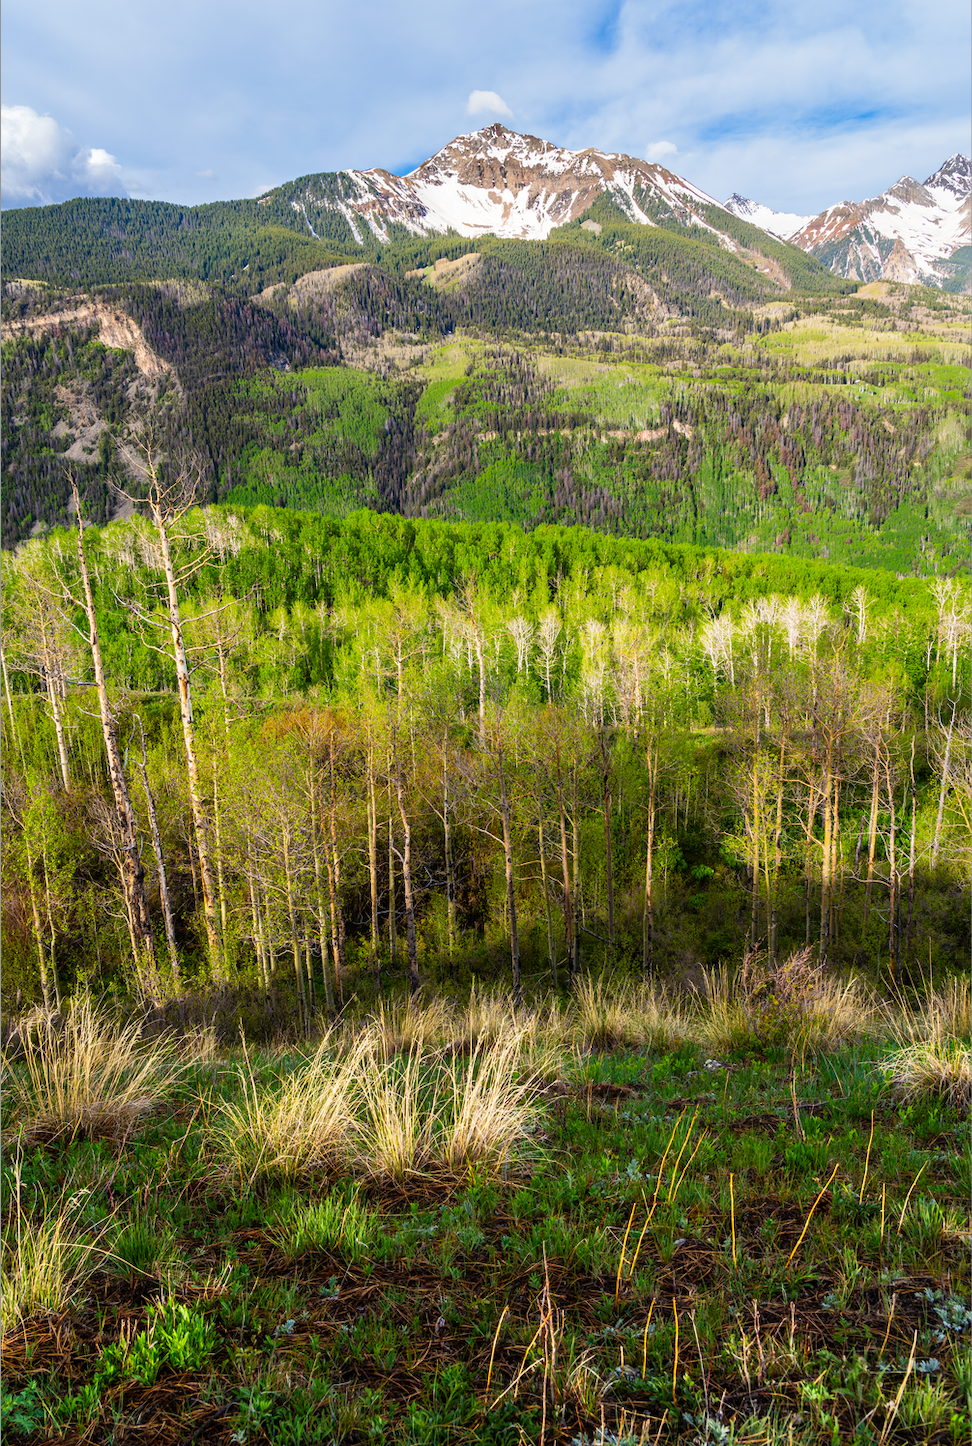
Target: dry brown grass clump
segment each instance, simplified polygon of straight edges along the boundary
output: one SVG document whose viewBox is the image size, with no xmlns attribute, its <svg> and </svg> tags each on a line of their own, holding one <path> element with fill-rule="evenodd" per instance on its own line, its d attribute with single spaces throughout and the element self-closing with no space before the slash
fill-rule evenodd
<svg viewBox="0 0 972 1446">
<path fill-rule="evenodd" d="M 23 1144 L 83 1134 L 123 1134 L 132 1128 L 139 1118 L 153 1111 L 186 1066 L 178 1058 L 178 1045 L 172 1036 L 143 1039 L 138 1019 L 125 1024 L 113 1018 L 105 1007 L 86 999 L 76 1003 L 65 1016 L 39 1016 L 19 1033 L 16 1059 L 4 1058 L 4 1074 L 10 1108 Z"/>
<path fill-rule="evenodd" d="M 179 1041 L 179 1046 L 185 1060 L 192 1065 L 202 1065 L 214 1063 L 219 1054 L 219 1042 L 215 1026 L 210 1024 L 195 1027 L 183 1034 Z"/>
<path fill-rule="evenodd" d="M 484 1168 L 491 1174 L 497 1173 L 529 1135 L 537 1120 L 539 1077 L 535 1071 L 524 1072 L 523 1065 L 532 1042 L 513 1036 L 492 1047 L 478 1046 L 466 1060 L 453 1059 L 446 1077 L 446 1111 L 438 1156 L 447 1169 L 459 1175 Z"/>
<path fill-rule="evenodd" d="M 884 1061 L 884 1068 L 897 1091 L 907 1099 L 938 1096 L 946 1099 L 957 1108 L 968 1110 L 972 1105 L 972 1053 L 968 1045 L 954 1039 L 912 1043 L 895 1052 Z"/>
<path fill-rule="evenodd" d="M 521 1030 L 529 1011 L 517 1007 L 510 993 L 503 990 L 481 991 L 473 980 L 466 1008 L 457 1016 L 462 1036 L 474 1045 L 480 1042 L 498 1042 Z"/>
<path fill-rule="evenodd" d="M 387 1061 L 397 1054 L 442 1046 L 453 1038 L 457 1026 L 451 1010 L 445 1001 L 438 998 L 426 999 L 419 995 L 403 1001 L 380 1001 L 365 1028 L 371 1047 L 378 1047 L 381 1057 Z"/>
<path fill-rule="evenodd" d="M 741 1048 L 783 1045 L 795 1051 L 827 1051 L 876 1031 L 879 1016 L 875 1002 L 859 979 L 840 980 L 813 962 L 813 949 L 805 948 L 796 951 L 774 967 L 760 953 L 747 954 L 740 969 L 732 973 L 726 965 L 705 971 L 705 993 L 691 1026 L 690 1035 L 713 1054 Z"/>
<path fill-rule="evenodd" d="M 568 1032 L 568 1023 L 556 998 L 548 998 L 531 1007 L 517 1006 L 510 992 L 496 991 L 480 993 L 474 983 L 464 1012 L 457 1014 L 457 1036 L 469 1051 L 483 1044 L 498 1048 L 515 1045 L 521 1068 L 533 1077 L 556 1078 L 562 1071 Z"/>
<path fill-rule="evenodd" d="M 241 1075 L 242 1102 L 228 1101 L 222 1105 L 214 1130 L 214 1136 L 232 1174 L 251 1186 L 260 1176 L 293 1179 L 332 1169 L 345 1154 L 352 1118 L 352 1103 L 359 1073 L 368 1051 L 368 1040 L 363 1035 L 342 1052 L 337 1049 L 333 1036 L 327 1033 L 310 1059 L 288 1076 L 269 1085 L 258 1083 L 247 1056 Z"/>
<path fill-rule="evenodd" d="M 459 1179 L 473 1168 L 496 1172 L 530 1133 L 534 1123 L 549 1046 L 529 1021 L 504 1030 L 504 1038 L 451 1049 L 441 1047 L 443 1020 L 453 1027 L 445 1032 L 454 1044 L 456 1020 L 440 1008 L 418 1011 L 414 1006 L 381 1009 L 358 1034 L 326 1034 L 313 1056 L 288 1075 L 260 1081 L 247 1055 L 241 1074 L 242 1098 L 220 1106 L 214 1133 L 232 1176 L 250 1185 L 262 1177 L 296 1179 L 347 1170 L 363 1178 L 402 1185 L 413 1180 Z M 404 1048 L 401 1022 L 411 1028 Z"/>
<path fill-rule="evenodd" d="M 902 1010 L 888 1017 L 888 1032 L 896 1046 L 881 1064 L 896 1090 L 903 1098 L 943 1097 L 962 1110 L 972 1108 L 972 1052 L 969 1041 L 972 1030 L 972 987 L 968 978 L 955 978 L 935 993 L 917 1010 Z"/>
<path fill-rule="evenodd" d="M 671 996 L 659 985 L 636 985 L 607 975 L 596 978 L 586 977 L 576 986 L 569 1018 L 569 1028 L 576 1043 L 584 1047 L 605 1050 L 621 1047 L 672 1047 L 685 1040 L 689 1032 L 689 1016 L 685 1005 Z"/>
<path fill-rule="evenodd" d="M 376 1055 L 361 1070 L 349 1160 L 352 1169 L 368 1178 L 403 1185 L 415 1179 L 454 1181 L 474 1170 L 497 1173 L 529 1135 L 537 1115 L 539 1076 L 523 1067 L 524 1039 L 513 1031 L 497 1044 L 477 1043 L 468 1054 L 430 1055 L 418 1048 L 407 1056 L 384 1061 Z"/>
</svg>

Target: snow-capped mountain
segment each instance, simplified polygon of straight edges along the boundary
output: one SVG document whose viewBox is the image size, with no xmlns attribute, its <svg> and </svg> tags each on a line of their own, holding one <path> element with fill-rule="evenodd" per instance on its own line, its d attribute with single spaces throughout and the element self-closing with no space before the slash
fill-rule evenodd
<svg viewBox="0 0 972 1446">
<path fill-rule="evenodd" d="M 387 243 L 392 226 L 421 237 L 453 230 L 465 238 L 489 234 L 507 238 L 544 240 L 553 228 L 578 219 L 601 197 L 610 198 L 631 221 L 648 225 L 669 222 L 708 229 L 729 249 L 743 255 L 745 249 L 732 235 L 726 212 L 805 250 L 841 276 L 867 281 L 881 278 L 953 285 L 967 262 L 949 258 L 969 242 L 970 160 L 958 154 L 952 157 L 922 185 L 906 176 L 879 197 L 859 203 L 842 202 L 814 217 L 778 212 L 735 193 L 722 207 L 710 195 L 662 165 L 593 148 L 572 151 L 497 124 L 457 137 L 405 177 L 380 168 L 313 174 L 276 189 L 260 202 L 288 205 L 300 214 L 313 236 L 336 235 L 335 227 L 362 243 L 370 234 Z"/>
<path fill-rule="evenodd" d="M 725 210 L 781 239 L 785 240 L 804 227 L 812 218 L 811 216 L 777 212 L 735 192 L 723 205 Z"/>
<path fill-rule="evenodd" d="M 610 196 L 633 221 L 650 224 L 669 219 L 717 231 L 706 211 L 719 205 L 712 197 L 663 166 L 621 154 L 606 153 L 592 148 L 573 152 L 532 136 L 518 134 L 497 123 L 473 133 L 459 136 L 408 175 L 398 177 L 382 169 L 352 170 L 307 177 L 286 187 L 291 206 L 305 215 L 309 228 L 317 235 L 316 217 L 335 210 L 345 218 L 357 239 L 363 239 L 365 226 L 383 241 L 388 239 L 387 225 L 397 222 L 416 236 L 452 229 L 469 238 L 489 233 L 508 238 L 545 239 L 553 228 L 578 218 L 602 195 Z"/>
<path fill-rule="evenodd" d="M 951 260 L 955 253 L 972 243 L 972 201 L 969 196 L 972 167 L 968 158 L 957 153 L 922 184 L 906 175 L 878 197 L 857 203 L 844 201 L 830 207 L 807 222 L 788 238 L 842 276 L 863 281 L 881 279 L 938 284 L 956 277 L 959 265 Z"/>
</svg>

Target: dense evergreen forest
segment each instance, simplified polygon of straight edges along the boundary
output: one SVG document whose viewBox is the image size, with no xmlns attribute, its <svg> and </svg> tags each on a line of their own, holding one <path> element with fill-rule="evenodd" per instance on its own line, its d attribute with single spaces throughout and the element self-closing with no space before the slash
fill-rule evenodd
<svg viewBox="0 0 972 1446">
<path fill-rule="evenodd" d="M 967 958 L 969 943 L 969 589 L 966 579 L 921 581 L 811 561 L 610 537 L 578 527 L 455 524 L 357 512 L 342 520 L 270 507 L 188 509 L 184 479 L 166 484 L 150 460 L 149 516 L 37 538 L 5 558 L 3 610 L 3 858 L 4 1006 L 55 1000 L 84 984 L 144 999 L 211 985 L 252 994 L 257 1020 L 336 1009 L 349 994 L 403 980 L 445 989 L 472 977 L 520 986 L 568 985 L 600 965 L 691 981 L 702 967 L 756 946 L 773 956 L 809 941 L 823 960 L 902 987 Z"/>
</svg>

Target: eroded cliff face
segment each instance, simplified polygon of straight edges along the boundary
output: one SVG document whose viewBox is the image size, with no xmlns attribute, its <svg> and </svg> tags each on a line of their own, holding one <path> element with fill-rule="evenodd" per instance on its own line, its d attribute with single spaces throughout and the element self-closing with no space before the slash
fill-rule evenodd
<svg viewBox="0 0 972 1446">
<path fill-rule="evenodd" d="M 97 299 L 80 297 L 75 301 L 52 311 L 33 315 L 28 318 L 4 323 L 1 338 L 5 341 L 17 335 L 50 332 L 66 325 L 77 327 L 97 324 L 99 328 L 98 340 L 108 348 L 132 352 L 137 369 L 148 379 L 156 380 L 172 372 L 171 366 L 150 347 L 137 323 L 129 316 Z"/>
<path fill-rule="evenodd" d="M 109 458 L 115 472 L 110 484 L 105 521 L 127 516 L 133 510 L 127 487 L 144 485 L 145 461 L 140 445 L 144 422 L 153 416 L 162 390 L 182 402 L 185 396 L 174 366 L 154 350 L 133 317 L 95 297 L 81 295 L 52 298 L 48 309 L 3 323 L 2 338 L 5 343 L 19 336 L 70 335 L 89 335 L 96 328 L 95 339 L 109 351 L 129 353 L 132 362 L 121 368 L 121 402 L 109 409 L 113 422 L 103 412 L 104 399 L 90 380 L 68 367 L 66 378 L 54 386 L 54 399 L 61 416 L 50 432 L 51 441 L 58 445 L 59 465 L 79 464 L 81 471 Z M 12 422 L 19 427 L 26 418 L 15 410 Z M 71 517 L 73 503 L 68 499 L 65 516 Z M 107 454 L 102 453 L 106 433 L 110 444 Z M 39 521 L 33 530 L 43 529 Z"/>
</svg>

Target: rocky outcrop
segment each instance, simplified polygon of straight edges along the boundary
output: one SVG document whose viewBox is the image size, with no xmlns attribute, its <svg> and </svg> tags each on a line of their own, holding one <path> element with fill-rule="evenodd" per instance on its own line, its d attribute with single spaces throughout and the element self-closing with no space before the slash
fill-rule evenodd
<svg viewBox="0 0 972 1446">
<path fill-rule="evenodd" d="M 919 268 L 914 257 L 907 249 L 899 238 L 889 256 L 884 260 L 882 278 L 887 281 L 893 281 L 914 284 L 920 281 Z"/>
<path fill-rule="evenodd" d="M 76 304 L 57 310 L 4 324 L 2 331 L 4 340 L 26 333 L 34 334 L 53 331 L 65 326 L 88 326 L 96 322 L 99 328 L 98 339 L 105 347 L 132 352 L 136 366 L 145 378 L 154 381 L 172 372 L 171 365 L 150 347 L 137 323 L 129 315 L 107 306 L 102 301 L 79 298 Z"/>
</svg>

